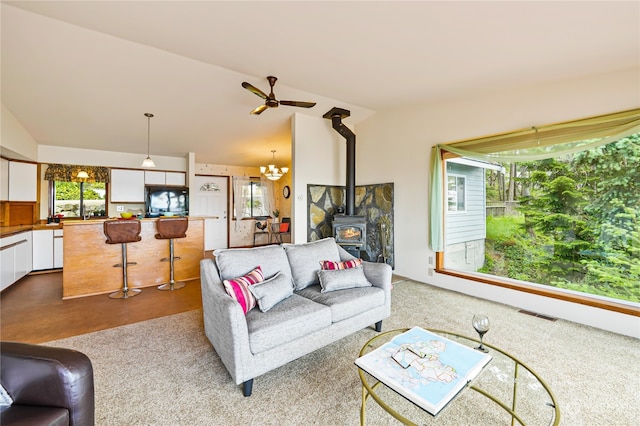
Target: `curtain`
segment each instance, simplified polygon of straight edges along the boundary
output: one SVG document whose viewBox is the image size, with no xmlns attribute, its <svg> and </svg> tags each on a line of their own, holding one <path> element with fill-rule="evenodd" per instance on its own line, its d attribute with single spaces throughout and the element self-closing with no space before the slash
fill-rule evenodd
<svg viewBox="0 0 640 426">
<path fill-rule="evenodd" d="M 69 182 L 100 182 L 109 183 L 110 179 L 109 168 L 105 167 L 75 165 L 49 164 L 45 173 L 45 180 Z M 81 170 L 86 172 L 89 177 L 87 178 L 78 178 L 77 175 Z"/>
<path fill-rule="evenodd" d="M 262 187 L 263 195 L 263 202 L 265 206 L 265 210 L 268 215 L 272 215 L 272 213 L 275 209 L 274 185 L 272 181 L 261 175 L 260 182 Z"/>
<path fill-rule="evenodd" d="M 250 200 L 247 199 L 246 195 L 243 190 L 243 187 L 250 184 L 251 180 L 250 178 L 242 176 L 233 176 L 232 181 L 233 189 L 233 193 L 234 207 L 236 219 L 235 224 L 235 230 L 238 231 L 238 226 L 239 222 L 243 217 L 244 208 Z"/>
<path fill-rule="evenodd" d="M 519 162 L 540 160 L 583 151 L 614 142 L 632 134 L 640 133 L 640 108 L 627 111 L 561 123 L 531 128 L 487 137 L 437 145 L 431 149 L 431 179 L 429 209 L 429 244 L 431 249 L 437 252 L 444 252 L 444 212 L 443 208 L 444 186 L 444 176 L 442 164 L 445 157 L 461 156 L 491 162 L 502 161 Z"/>
</svg>

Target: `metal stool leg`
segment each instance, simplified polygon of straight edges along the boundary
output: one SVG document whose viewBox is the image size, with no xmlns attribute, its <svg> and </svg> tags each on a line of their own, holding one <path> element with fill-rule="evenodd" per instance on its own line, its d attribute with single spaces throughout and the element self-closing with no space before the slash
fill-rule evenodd
<svg viewBox="0 0 640 426">
<path fill-rule="evenodd" d="M 183 288 L 185 285 L 185 282 L 175 281 L 174 276 L 174 259 L 180 259 L 180 257 L 174 257 L 174 239 L 169 239 L 170 250 L 170 255 L 169 259 L 170 265 L 170 281 L 157 287 L 159 291 L 160 290 L 175 290 Z M 167 260 L 166 258 L 161 260 Z"/>
<path fill-rule="evenodd" d="M 137 295 L 141 293 L 141 289 L 129 288 L 128 286 L 127 273 L 127 269 L 128 265 L 134 265 L 138 263 L 134 262 L 127 262 L 127 252 L 126 243 L 122 243 L 122 255 L 123 263 L 114 265 L 114 267 L 122 266 L 123 274 L 123 288 L 120 290 L 110 294 L 109 297 L 115 299 L 124 299 L 132 297 Z"/>
</svg>

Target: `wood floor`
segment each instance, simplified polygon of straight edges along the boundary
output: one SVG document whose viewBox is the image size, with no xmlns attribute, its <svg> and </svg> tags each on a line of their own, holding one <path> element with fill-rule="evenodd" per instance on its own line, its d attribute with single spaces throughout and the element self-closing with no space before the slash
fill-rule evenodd
<svg viewBox="0 0 640 426">
<path fill-rule="evenodd" d="M 200 280 L 187 281 L 183 289 L 172 291 L 160 291 L 153 287 L 143 288 L 140 295 L 127 299 L 111 299 L 106 295 L 93 296 L 67 300 L 62 300 L 62 271 L 27 276 L 3 291 L 0 295 L 0 339 L 4 341 L 16 341 L 30 343 L 39 343 L 110 328 L 201 308 L 202 304 L 200 285 Z"/>
</svg>

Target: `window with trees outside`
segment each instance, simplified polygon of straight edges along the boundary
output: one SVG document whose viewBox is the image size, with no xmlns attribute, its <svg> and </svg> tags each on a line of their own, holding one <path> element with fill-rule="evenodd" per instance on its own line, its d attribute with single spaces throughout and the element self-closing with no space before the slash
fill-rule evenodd
<svg viewBox="0 0 640 426">
<path fill-rule="evenodd" d="M 54 208 L 53 214 L 62 214 L 66 217 L 73 217 L 106 216 L 106 184 L 103 182 L 74 182 L 52 181 L 53 191 Z"/>
<path fill-rule="evenodd" d="M 476 228 L 474 240 L 461 243 L 444 228 L 453 221 L 445 217 L 455 213 L 455 221 L 466 220 L 456 210 L 451 208 L 453 180 L 447 173 L 450 167 L 440 170 L 446 183 L 446 202 L 442 196 L 440 203 L 447 202 L 442 225 L 442 241 L 430 237 L 432 248 L 439 244 L 437 268 L 439 272 L 606 308 L 640 315 L 640 166 L 640 109 L 629 112 L 594 118 L 580 129 L 588 132 L 576 132 L 576 122 L 549 126 L 557 136 L 559 127 L 565 129 L 563 137 L 541 149 L 537 139 L 543 140 L 549 128 L 533 129 L 533 155 L 523 155 L 524 150 L 502 156 L 486 150 L 482 155 L 471 155 L 500 167 L 483 168 L 481 173 L 485 200 L 483 224 L 469 216 L 468 225 Z M 438 146 L 441 150 L 434 162 L 448 163 L 447 158 L 466 157 L 464 149 L 455 144 Z M 430 230 L 438 231 L 437 223 L 431 223 Z M 606 124 L 596 125 L 595 119 L 601 119 Z M 615 126 L 605 126 L 613 119 Z M 432 186 L 432 196 L 437 194 Z"/>
</svg>

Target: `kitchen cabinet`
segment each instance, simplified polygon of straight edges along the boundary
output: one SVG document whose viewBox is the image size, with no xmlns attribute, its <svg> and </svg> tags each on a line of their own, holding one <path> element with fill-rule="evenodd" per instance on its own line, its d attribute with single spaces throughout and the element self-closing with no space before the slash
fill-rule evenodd
<svg viewBox="0 0 640 426">
<path fill-rule="evenodd" d="M 0 158 L 0 201 L 7 201 L 9 192 L 9 161 L 3 158 Z"/>
<path fill-rule="evenodd" d="M 53 246 L 54 244 L 53 253 L 53 268 L 63 268 L 63 229 L 57 229 L 53 231 Z"/>
<path fill-rule="evenodd" d="M 144 171 L 145 177 L 145 185 L 164 185 L 166 180 L 166 174 L 165 172 L 157 171 Z"/>
<path fill-rule="evenodd" d="M 8 201 L 22 201 L 37 202 L 37 164 L 12 161 L 8 161 Z"/>
<path fill-rule="evenodd" d="M 33 230 L 33 270 L 43 270 L 63 267 L 63 229 L 47 229 L 43 230 Z"/>
<path fill-rule="evenodd" d="M 183 172 L 174 172 L 152 171 L 145 171 L 145 185 L 162 185 L 181 186 L 185 186 L 186 182 L 186 174 Z"/>
<path fill-rule="evenodd" d="M 182 172 L 166 172 L 166 184 L 168 185 L 185 186 L 186 184 L 186 174 Z"/>
<path fill-rule="evenodd" d="M 32 231 L 26 231 L 21 233 L 6 237 L 0 239 L 0 290 L 3 290 L 21 278 L 27 275 L 32 269 Z"/>
<path fill-rule="evenodd" d="M 124 203 L 128 202 L 133 203 L 144 203 L 145 171 L 140 170 L 111 169 L 111 180 L 110 184 L 111 192 L 111 203 L 117 203 L 121 202 Z"/>
</svg>

